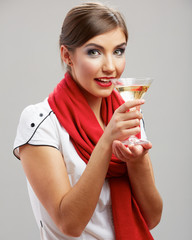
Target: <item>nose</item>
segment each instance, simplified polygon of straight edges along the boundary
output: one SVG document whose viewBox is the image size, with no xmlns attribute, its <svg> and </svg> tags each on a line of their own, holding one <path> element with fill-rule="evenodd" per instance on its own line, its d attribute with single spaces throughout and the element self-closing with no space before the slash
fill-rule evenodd
<svg viewBox="0 0 192 240">
<path fill-rule="evenodd" d="M 103 62 L 103 64 L 102 68 L 103 72 L 110 74 L 114 72 L 115 70 L 115 65 L 113 59 L 113 57 L 111 56 L 106 56 Z"/>
</svg>

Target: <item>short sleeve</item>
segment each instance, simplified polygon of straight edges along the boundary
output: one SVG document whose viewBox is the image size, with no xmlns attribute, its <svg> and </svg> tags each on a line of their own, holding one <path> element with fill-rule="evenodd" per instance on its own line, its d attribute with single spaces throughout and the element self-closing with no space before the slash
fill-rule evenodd
<svg viewBox="0 0 192 240">
<path fill-rule="evenodd" d="M 59 139 L 56 125 L 55 120 L 55 115 L 48 104 L 47 100 L 44 101 L 44 102 L 29 106 L 24 109 L 21 115 L 18 126 L 16 136 L 14 143 L 14 155 L 18 158 L 20 159 L 19 154 L 19 147 L 25 145 L 25 144 L 29 144 L 37 146 L 50 146 L 59 149 Z"/>
</svg>

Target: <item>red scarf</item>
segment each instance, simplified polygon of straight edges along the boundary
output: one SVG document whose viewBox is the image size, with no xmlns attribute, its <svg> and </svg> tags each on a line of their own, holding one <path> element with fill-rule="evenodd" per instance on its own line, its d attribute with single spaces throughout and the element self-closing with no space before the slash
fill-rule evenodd
<svg viewBox="0 0 192 240">
<path fill-rule="evenodd" d="M 56 115 L 60 123 L 70 135 L 70 138 L 77 152 L 84 162 L 87 164 L 94 148 L 103 133 L 103 131 L 98 122 L 92 110 L 86 100 L 77 84 L 72 79 L 69 73 L 66 73 L 64 79 L 60 82 L 49 96 L 48 101 L 51 108 Z M 138 205 L 132 195 L 127 174 L 127 168 L 125 163 L 119 160 L 113 155 L 109 167 L 107 177 L 109 177 L 112 205 L 112 209 L 116 240 L 149 240 L 153 239 L 145 222 L 140 212 Z M 101 112 L 103 120 L 106 126 L 108 124 L 114 112 L 124 101 L 116 91 L 113 91 L 110 96 L 102 100 L 102 105 Z"/>
</svg>

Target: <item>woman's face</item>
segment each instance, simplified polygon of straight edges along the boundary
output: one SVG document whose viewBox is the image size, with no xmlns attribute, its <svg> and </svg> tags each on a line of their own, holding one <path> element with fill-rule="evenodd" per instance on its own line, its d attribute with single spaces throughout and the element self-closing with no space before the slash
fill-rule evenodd
<svg viewBox="0 0 192 240">
<path fill-rule="evenodd" d="M 71 71 L 73 78 L 85 91 L 85 93 L 94 97 L 106 97 L 110 95 L 114 87 L 110 80 L 113 78 L 119 78 L 121 75 L 125 67 L 125 57 L 126 39 L 124 34 L 120 27 L 100 35 L 93 37 L 80 47 L 76 48 L 72 55 L 70 52 L 71 63 Z"/>
</svg>

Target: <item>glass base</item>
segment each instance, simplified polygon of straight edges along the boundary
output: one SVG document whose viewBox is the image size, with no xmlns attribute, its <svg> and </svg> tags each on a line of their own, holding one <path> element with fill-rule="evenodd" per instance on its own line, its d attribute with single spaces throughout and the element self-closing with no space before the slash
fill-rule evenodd
<svg viewBox="0 0 192 240">
<path fill-rule="evenodd" d="M 141 145 L 149 143 L 149 141 L 145 139 L 138 139 L 137 137 L 133 136 L 132 136 L 127 139 L 121 142 L 125 145 Z"/>
</svg>

